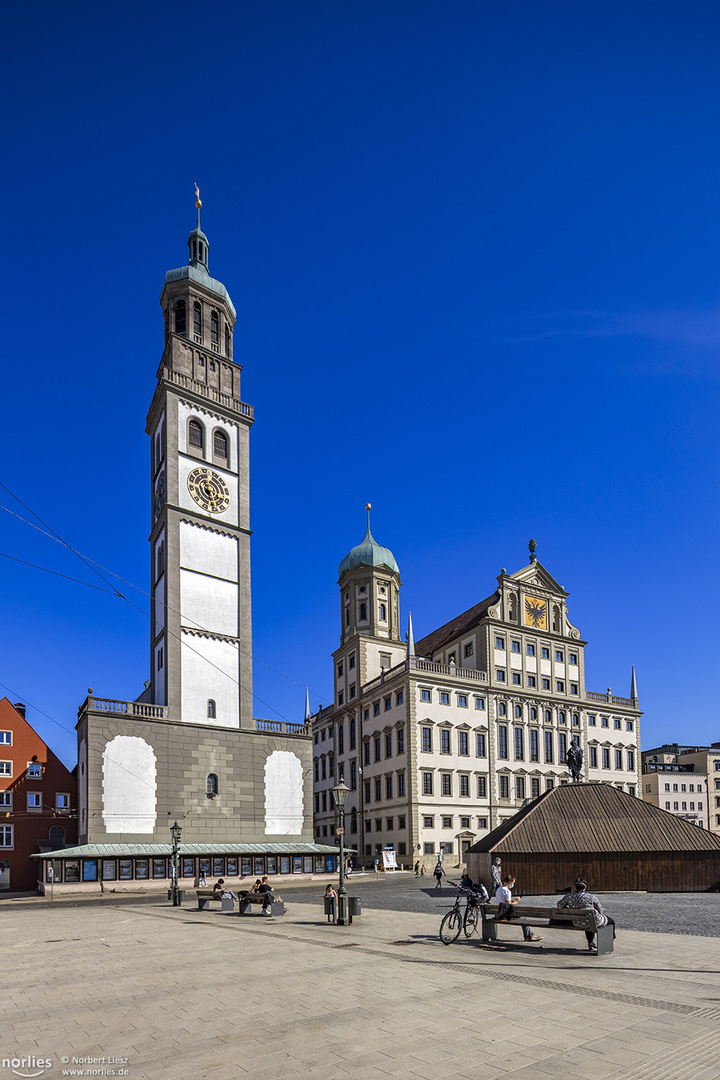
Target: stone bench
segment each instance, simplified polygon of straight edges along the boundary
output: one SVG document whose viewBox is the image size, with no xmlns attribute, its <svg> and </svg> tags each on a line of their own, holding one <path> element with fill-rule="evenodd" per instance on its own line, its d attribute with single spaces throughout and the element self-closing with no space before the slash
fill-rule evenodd
<svg viewBox="0 0 720 1080">
<path fill-rule="evenodd" d="M 498 941 L 497 931 L 498 925 L 515 925 L 541 928 L 545 931 L 557 929 L 579 931 L 590 931 L 596 934 L 597 956 L 613 952 L 614 929 L 612 925 L 597 926 L 594 910 L 587 908 L 545 908 L 522 904 L 514 905 L 514 916 L 498 918 L 498 904 L 481 904 L 482 928 L 481 936 L 484 941 Z"/>
<path fill-rule="evenodd" d="M 256 913 L 262 914 L 262 906 L 265 901 L 263 894 L 252 892 L 242 892 L 239 897 L 239 915 L 249 915 L 254 914 L 253 905 L 257 905 L 260 910 Z M 280 900 L 271 899 L 270 906 L 271 915 L 278 916 L 285 914 L 285 906 L 284 901 Z"/>
<path fill-rule="evenodd" d="M 198 910 L 208 910 L 211 901 L 220 902 L 222 911 L 234 911 L 234 901 L 232 897 L 220 897 L 212 890 L 196 890 L 198 902 Z"/>
</svg>

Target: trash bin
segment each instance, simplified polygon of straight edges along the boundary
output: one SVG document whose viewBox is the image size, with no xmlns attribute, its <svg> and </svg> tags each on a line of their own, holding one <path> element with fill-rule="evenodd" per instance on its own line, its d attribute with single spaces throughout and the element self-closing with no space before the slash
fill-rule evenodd
<svg viewBox="0 0 720 1080">
<path fill-rule="evenodd" d="M 361 915 L 361 902 L 360 897 L 354 896 L 348 896 L 348 913 L 350 917 Z"/>
<path fill-rule="evenodd" d="M 179 901 L 182 902 L 185 900 L 185 890 L 178 890 Z M 167 894 L 168 900 L 173 900 L 173 890 L 168 888 Z"/>
</svg>

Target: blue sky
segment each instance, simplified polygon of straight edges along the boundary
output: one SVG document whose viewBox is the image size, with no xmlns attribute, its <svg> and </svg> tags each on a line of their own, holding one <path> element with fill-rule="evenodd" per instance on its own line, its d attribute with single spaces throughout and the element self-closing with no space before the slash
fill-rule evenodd
<svg viewBox="0 0 720 1080">
<path fill-rule="evenodd" d="M 528 538 L 537 537 L 539 559 L 570 593 L 569 613 L 586 640 L 587 688 L 628 694 L 631 663 L 637 668 L 645 744 L 720 740 L 715 697 L 718 643 L 716 608 L 718 350 L 720 346 L 720 153 L 718 139 L 720 8 L 703 2 L 493 3 L 474 0 L 257 0 L 201 6 L 180 1 L 172 5 L 127 3 L 120 12 L 92 3 L 18 5 L 4 16 L 4 440 L 0 480 L 71 545 L 143 590 L 148 588 L 148 448 L 143 426 L 163 345 L 159 295 L 165 271 L 186 262 L 195 180 L 200 184 L 212 274 L 226 283 L 238 311 L 234 356 L 243 364 L 243 397 L 254 405 L 251 488 L 256 716 L 299 718 L 309 684 L 313 709 L 331 697 L 330 651 L 338 644 L 337 565 L 364 532 L 364 503 L 373 502 L 373 531 L 401 565 L 403 618 L 411 608 L 417 638 L 492 592 L 499 569 L 525 566 Z M 29 703 L 28 718 L 67 763 L 74 762 L 76 710 L 88 688 L 114 698 L 135 698 L 148 674 L 148 619 L 121 599 L 0 557 L 0 692 Z M 1 510 L 0 552 L 105 587 L 72 553 Z M 30 517 L 4 490 L 1 504 Z M 146 596 L 128 591 L 144 611 Z"/>
</svg>

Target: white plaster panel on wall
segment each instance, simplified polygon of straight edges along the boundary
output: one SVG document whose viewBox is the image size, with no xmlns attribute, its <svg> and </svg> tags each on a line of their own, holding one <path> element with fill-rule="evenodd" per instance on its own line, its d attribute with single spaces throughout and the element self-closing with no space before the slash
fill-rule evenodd
<svg viewBox="0 0 720 1080">
<path fill-rule="evenodd" d="M 154 592 L 155 606 L 155 610 L 154 614 L 155 620 L 155 630 L 157 634 L 164 629 L 164 625 L 165 585 L 166 575 L 163 574 L 161 578 L 156 583 Z"/>
<path fill-rule="evenodd" d="M 389 653 L 391 657 L 390 666 L 393 667 L 401 662 L 406 656 L 406 646 L 396 646 L 387 641 L 383 641 L 381 646 L 375 646 L 369 643 L 362 643 L 360 648 L 365 647 L 366 671 L 366 678 L 368 682 L 381 674 L 381 670 L 380 653 L 388 654 Z"/>
<path fill-rule="evenodd" d="M 183 626 L 228 636 L 238 636 L 238 588 L 236 584 L 187 570 L 180 571 L 181 598 L 181 622 Z"/>
<path fill-rule="evenodd" d="M 106 744 L 103 756 L 103 820 L 107 833 L 153 834 L 156 820 L 156 756 L 151 746 L 140 737 L 117 736 Z"/>
<path fill-rule="evenodd" d="M 87 745 L 85 739 L 81 739 L 78 751 L 78 794 L 79 824 L 81 833 L 85 834 L 87 827 Z"/>
<path fill-rule="evenodd" d="M 507 655 L 505 650 L 494 649 L 494 662 L 495 666 L 500 667 L 507 667 Z"/>
<path fill-rule="evenodd" d="M 238 430 L 235 425 L 228 423 L 226 419 L 201 409 L 187 405 L 182 400 L 178 400 L 178 447 L 181 452 L 187 452 L 187 424 L 190 419 L 196 419 L 202 424 L 204 431 L 204 443 L 203 456 L 208 461 L 212 461 L 212 453 L 210 442 L 213 431 L 219 427 L 227 434 L 230 453 L 230 465 L 233 470 L 237 470 L 238 458 Z"/>
<path fill-rule="evenodd" d="M 265 833 L 277 835 L 301 835 L 303 822 L 303 774 L 301 761 L 294 753 L 287 751 L 274 751 L 267 759 L 265 765 Z"/>
<path fill-rule="evenodd" d="M 526 657 L 526 668 L 529 673 L 537 673 L 537 661 L 535 657 Z"/>
<path fill-rule="evenodd" d="M 570 664 L 568 667 L 568 675 L 569 679 L 574 680 L 579 680 L 579 666 Z"/>
<path fill-rule="evenodd" d="M 229 642 L 183 632 L 181 636 L 181 657 L 182 673 L 181 696 L 181 719 L 187 722 L 239 727 L 239 655 L 237 646 Z M 216 703 L 216 718 L 207 718 L 207 701 L 212 698 Z"/>
<path fill-rule="evenodd" d="M 551 666 L 551 662 L 549 660 L 541 659 L 540 664 L 540 670 L 542 675 L 548 675 L 548 676 L 552 674 Z"/>
<path fill-rule="evenodd" d="M 215 465 L 192 458 L 180 457 L 178 464 L 179 480 L 179 489 L 178 495 L 180 507 L 201 514 L 205 513 L 192 498 L 188 489 L 187 482 L 189 474 L 194 468 L 206 466 L 222 477 L 227 485 L 230 493 L 230 503 L 228 509 L 222 513 L 206 515 L 210 519 L 232 524 L 238 524 L 238 484 L 237 477 Z"/>
<path fill-rule="evenodd" d="M 185 522 L 180 522 L 180 563 L 181 567 L 206 573 L 234 582 L 238 581 L 238 544 L 237 539 Z"/>
<path fill-rule="evenodd" d="M 521 654 L 515 653 L 510 653 L 510 665 L 513 670 L 522 670 L 523 665 L 522 658 Z"/>
<path fill-rule="evenodd" d="M 565 665 L 562 663 L 557 663 L 557 661 L 554 665 L 554 671 L 555 677 L 561 678 L 565 678 Z"/>
</svg>

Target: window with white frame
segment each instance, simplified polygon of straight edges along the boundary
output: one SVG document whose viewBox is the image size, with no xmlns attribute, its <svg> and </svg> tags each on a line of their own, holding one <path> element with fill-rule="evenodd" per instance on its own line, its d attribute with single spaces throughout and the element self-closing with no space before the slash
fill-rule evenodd
<svg viewBox="0 0 720 1080">
<path fill-rule="evenodd" d="M 12 777 L 12 762 L 8 761 L 0 761 L 0 776 L 5 776 Z"/>
<path fill-rule="evenodd" d="M 65 810 L 70 808 L 70 797 L 69 793 L 56 793 L 56 808 L 61 810 Z"/>
<path fill-rule="evenodd" d="M 0 848 L 13 848 L 13 826 L 0 826 Z"/>
<path fill-rule="evenodd" d="M 41 792 L 31 792 L 27 794 L 27 807 L 29 811 L 39 811 L 42 809 Z"/>
<path fill-rule="evenodd" d="M 0 745 L 12 745 L 12 731 L 0 731 Z"/>
</svg>

